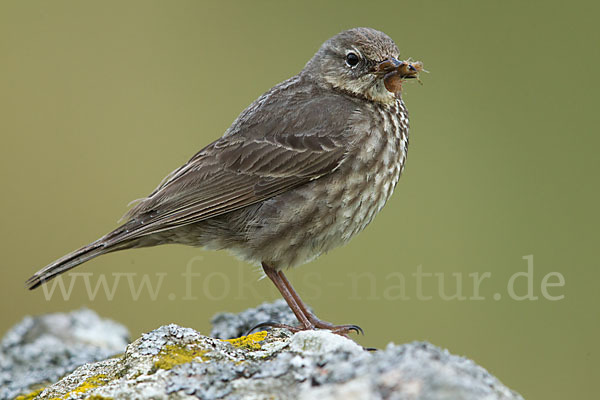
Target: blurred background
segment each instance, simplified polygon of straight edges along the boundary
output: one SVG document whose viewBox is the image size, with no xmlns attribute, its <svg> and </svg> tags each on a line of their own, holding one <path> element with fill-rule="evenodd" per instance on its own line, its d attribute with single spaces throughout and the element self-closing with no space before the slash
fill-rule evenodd
<svg viewBox="0 0 600 400">
<path fill-rule="evenodd" d="M 175 323 L 209 333 L 211 316 L 220 311 L 236 312 L 280 297 L 269 280 L 258 280 L 257 268 L 240 262 L 224 252 L 209 252 L 181 246 L 168 246 L 111 254 L 91 261 L 63 279 L 66 297 L 59 286 L 27 292 L 22 284 L 32 273 L 55 259 L 113 229 L 131 200 L 145 196 L 170 172 L 211 141 L 219 137 L 243 109 L 266 90 L 300 71 L 324 40 L 345 29 L 363 25 L 383 30 L 397 42 L 403 57 L 421 60 L 430 73 L 404 86 L 404 98 L 411 114 L 411 139 L 407 167 L 392 199 L 371 225 L 349 244 L 287 275 L 321 319 L 361 325 L 367 334 L 356 339 L 363 345 L 377 347 L 423 339 L 475 360 L 528 399 L 593 398 L 592 382 L 598 375 L 600 323 L 598 241 L 599 205 L 598 16 L 600 9 L 596 2 L 522 1 L 265 2 L 135 1 L 1 1 L 0 6 L 0 162 L 3 186 L 0 202 L 3 212 L 0 234 L 3 265 L 0 286 L 0 334 L 26 315 L 71 310 L 85 306 L 128 326 L 134 338 L 163 324 Z M 101 285 L 94 297 L 89 294 L 106 278 L 108 294 Z"/>
</svg>

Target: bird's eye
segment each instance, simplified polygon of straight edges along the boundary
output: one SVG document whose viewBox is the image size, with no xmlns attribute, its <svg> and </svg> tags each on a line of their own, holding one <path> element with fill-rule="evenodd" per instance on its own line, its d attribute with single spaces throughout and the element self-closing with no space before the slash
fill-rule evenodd
<svg viewBox="0 0 600 400">
<path fill-rule="evenodd" d="M 346 55 L 346 64 L 351 67 L 352 67 L 356 66 L 359 62 L 359 58 L 358 55 L 352 52 L 351 52 Z"/>
</svg>

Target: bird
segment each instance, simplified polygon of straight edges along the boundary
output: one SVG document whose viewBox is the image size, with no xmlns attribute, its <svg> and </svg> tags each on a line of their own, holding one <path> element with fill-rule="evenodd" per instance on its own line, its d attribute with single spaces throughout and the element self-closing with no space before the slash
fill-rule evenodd
<svg viewBox="0 0 600 400">
<path fill-rule="evenodd" d="M 402 83 L 408 79 L 417 79 L 423 70 L 422 62 L 401 61 L 398 47 L 388 35 L 375 29 L 362 27 L 346 30 L 325 41 L 299 73 L 267 91 L 244 110 L 222 136 L 199 151 L 186 163 L 172 172 L 146 197 L 138 201 L 125 215 L 123 224 L 97 240 L 47 265 L 27 280 L 26 285 L 30 290 L 69 270 L 100 255 L 128 249 L 168 244 L 183 244 L 213 250 L 227 250 L 244 261 L 261 266 L 264 273 L 275 285 L 299 321 L 297 326 L 268 323 L 295 331 L 325 329 L 344 336 L 351 332 L 363 332 L 354 324 L 335 325 L 317 318 L 302 300 L 284 274 L 285 270 L 307 263 L 335 248 L 345 244 L 365 228 L 390 198 L 405 166 L 409 141 L 409 122 L 407 109 L 402 99 Z"/>
</svg>

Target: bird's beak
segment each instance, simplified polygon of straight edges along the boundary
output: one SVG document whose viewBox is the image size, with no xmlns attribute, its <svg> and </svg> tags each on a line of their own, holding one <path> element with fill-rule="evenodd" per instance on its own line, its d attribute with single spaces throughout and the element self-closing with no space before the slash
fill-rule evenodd
<svg viewBox="0 0 600 400">
<path fill-rule="evenodd" d="M 390 76 L 387 74 L 391 74 L 395 75 L 401 79 L 406 79 L 417 78 L 420 72 L 424 71 L 422 62 L 400 61 L 394 58 L 390 58 L 390 59 L 383 61 L 376 65 L 375 72 L 384 76 Z"/>
<path fill-rule="evenodd" d="M 422 62 L 413 62 L 409 60 L 405 61 L 400 61 L 394 58 L 389 59 L 381 62 L 375 66 L 374 73 L 382 77 L 386 90 L 398 96 L 402 90 L 402 82 L 406 79 L 410 79 L 414 78 L 420 82 L 418 77 L 420 72 L 424 71 Z"/>
</svg>

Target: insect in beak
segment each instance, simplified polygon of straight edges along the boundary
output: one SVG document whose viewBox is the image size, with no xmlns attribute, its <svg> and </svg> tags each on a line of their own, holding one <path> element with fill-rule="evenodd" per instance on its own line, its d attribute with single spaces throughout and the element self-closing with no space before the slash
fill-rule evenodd
<svg viewBox="0 0 600 400">
<path fill-rule="evenodd" d="M 396 94 L 401 92 L 402 81 L 406 79 L 416 79 L 420 84 L 419 75 L 420 72 L 427 72 L 423 67 L 423 63 L 419 61 L 414 62 L 410 60 L 400 61 L 394 58 L 389 59 L 381 62 L 375 67 L 375 73 L 382 75 L 386 89 L 390 92 Z"/>
</svg>

